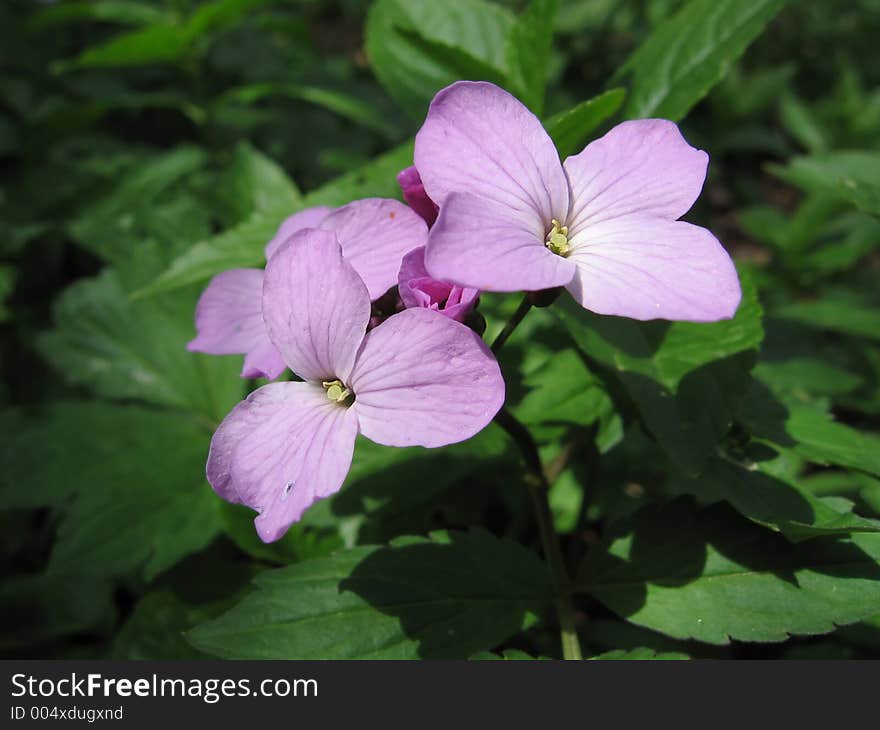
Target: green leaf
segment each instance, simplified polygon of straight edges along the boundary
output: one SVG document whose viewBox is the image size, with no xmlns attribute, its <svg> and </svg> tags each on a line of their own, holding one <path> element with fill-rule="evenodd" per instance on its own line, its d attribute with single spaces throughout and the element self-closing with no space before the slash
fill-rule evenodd
<svg viewBox="0 0 880 730">
<path fill-rule="evenodd" d="M 74 2 L 67 2 L 42 9 L 31 17 L 27 24 L 28 29 L 38 31 L 77 21 L 95 21 L 112 22 L 129 25 L 147 25 L 166 21 L 170 18 L 166 11 L 151 4 L 129 0 L 78 0 Z"/>
<path fill-rule="evenodd" d="M 612 81 L 617 82 L 626 77 L 632 78 L 624 116 L 628 119 L 659 117 L 678 121 L 722 79 L 731 65 L 785 5 L 785 0 L 690 0 L 673 16 L 659 25 L 619 70 Z"/>
<path fill-rule="evenodd" d="M 795 405 L 791 403 L 782 404 L 767 395 L 767 391 L 755 384 L 749 392 L 740 417 L 755 438 L 777 447 L 788 448 L 804 458 L 821 465 L 835 465 L 857 469 L 880 476 L 880 435 L 857 430 L 844 424 L 835 422 L 830 414 L 812 407 Z"/>
<path fill-rule="evenodd" d="M 554 26 L 558 9 L 558 0 L 531 0 L 525 10 L 516 21 L 511 31 L 508 49 L 508 64 L 513 85 L 518 90 L 520 98 L 539 117 L 543 112 L 544 98 L 549 62 L 553 48 Z"/>
<path fill-rule="evenodd" d="M 852 267 L 861 259 L 880 246 L 880 221 L 872 216 L 853 210 L 849 215 L 836 216 L 817 233 L 820 238 L 820 242 L 802 255 L 796 263 L 804 270 L 826 276 Z"/>
<path fill-rule="evenodd" d="M 862 384 L 863 379 L 857 375 L 822 360 L 805 356 L 776 361 L 760 361 L 753 370 L 753 375 L 784 401 L 794 400 L 808 401 L 817 396 L 838 396 L 852 392 Z"/>
<path fill-rule="evenodd" d="M 180 27 L 164 23 L 149 26 L 117 35 L 102 44 L 85 50 L 71 62 L 58 65 L 59 70 L 75 67 L 87 68 L 92 67 L 129 66 L 174 62 L 187 50 L 188 42 Z"/>
<path fill-rule="evenodd" d="M 579 580 L 581 589 L 589 592 L 613 611 L 631 622 L 677 638 L 690 638 L 713 644 L 727 644 L 732 640 L 771 642 L 787 640 L 790 635 L 813 635 L 831 632 L 839 625 L 852 623 L 875 614 L 880 597 L 880 534 L 860 534 L 848 539 L 820 538 L 796 545 L 742 519 L 722 505 L 699 511 L 689 501 L 679 500 L 662 507 L 643 510 L 635 518 L 630 532 L 610 539 L 589 554 Z"/>
<path fill-rule="evenodd" d="M 288 211 L 302 205 L 302 196 L 297 186 L 280 165 L 246 141 L 239 143 L 234 152 L 230 173 L 235 195 L 242 205 L 241 217 L 251 214 L 275 214 L 280 211 Z"/>
<path fill-rule="evenodd" d="M 62 67 L 102 67 L 143 65 L 157 63 L 172 63 L 181 60 L 191 49 L 195 42 L 212 34 L 220 33 L 260 5 L 266 4 L 269 0 L 214 0 L 200 4 L 184 22 L 166 19 L 149 26 L 114 36 L 104 43 L 85 50 L 71 62 Z"/>
<path fill-rule="evenodd" d="M 204 547 L 220 531 L 219 500 L 204 481 L 204 463 L 211 434 L 179 413 L 94 402 L 59 403 L 33 419 L 18 417 L 16 431 L 0 452 L 3 477 L 0 483 L 0 499 L 5 507 L 57 506 L 64 513 L 49 563 L 48 574 L 61 576 L 78 575 L 102 576 L 121 575 L 137 569 L 149 580 L 187 555 Z"/>
<path fill-rule="evenodd" d="M 314 505 L 304 515 L 302 525 L 337 529 L 348 542 L 380 543 L 400 534 L 425 533 L 437 527 L 437 513 L 446 514 L 453 508 L 466 509 L 467 498 L 473 499 L 497 480 L 507 489 L 510 481 L 517 476 L 517 464 L 511 454 L 508 436 L 496 425 L 491 425 L 466 442 L 435 449 L 424 449 L 420 447 L 390 448 L 376 444 L 364 438 L 357 439 L 352 467 L 340 492 Z"/>
<path fill-rule="evenodd" d="M 108 658 L 118 660 L 162 660 L 205 659 L 205 655 L 193 648 L 184 637 L 185 632 L 214 615 L 213 605 L 191 606 L 178 597 L 172 590 L 165 588 L 147 594 L 137 603 L 132 614 L 115 635 Z"/>
<path fill-rule="evenodd" d="M 610 400 L 597 377 L 590 372 L 574 349 L 568 348 L 524 363 L 522 389 L 524 394 L 514 407 L 515 414 L 525 425 L 538 425 L 547 421 L 583 426 L 589 426 L 602 416 L 611 405 Z M 509 393 L 508 404 L 512 405 L 511 401 L 513 394 Z"/>
<path fill-rule="evenodd" d="M 873 301 L 854 296 L 848 292 L 830 291 L 820 299 L 793 301 L 773 309 L 773 316 L 798 322 L 811 327 L 855 336 L 880 340 L 880 310 Z"/>
<path fill-rule="evenodd" d="M 400 538 L 387 547 L 360 547 L 325 558 L 262 573 L 256 579 L 257 590 L 228 613 L 193 630 L 188 636 L 197 649 L 225 658 L 294 659 L 376 659 L 465 658 L 500 643 L 529 623 L 534 612 L 545 609 L 552 599 L 547 572 L 538 557 L 516 543 L 498 539 L 481 530 L 469 533 L 435 534 L 430 538 Z"/>
<path fill-rule="evenodd" d="M 293 524 L 280 540 L 268 544 L 261 541 L 254 526 L 255 512 L 246 506 L 222 502 L 220 508 L 225 532 L 239 548 L 251 556 L 266 562 L 282 565 L 318 557 L 324 557 L 343 547 L 343 542 L 339 534 L 325 529 L 317 529 L 305 524 Z"/>
<path fill-rule="evenodd" d="M 70 225 L 71 233 L 81 245 L 107 261 L 118 262 L 131 258 L 134 246 L 141 248 L 146 245 L 144 239 L 156 233 L 158 218 L 168 213 L 158 203 L 159 199 L 168 200 L 162 195 L 183 179 L 204 167 L 207 161 L 207 154 L 197 147 L 181 146 L 169 152 L 158 154 L 143 163 L 136 163 L 121 176 L 117 176 L 110 192 L 84 208 Z M 176 239 L 181 237 L 181 230 L 176 226 Z M 193 217 L 187 209 L 188 217 Z"/>
<path fill-rule="evenodd" d="M 242 396 L 244 384 L 238 377 L 240 358 L 210 356 L 187 352 L 186 344 L 194 335 L 195 291 L 188 291 L 154 300 L 131 302 L 115 270 L 109 268 L 95 278 L 80 280 L 65 290 L 54 304 L 55 329 L 40 336 L 38 342 L 39 351 L 71 383 L 84 386 L 103 397 L 121 399 L 138 399 L 161 405 L 178 407 L 199 415 L 211 423 L 217 423 Z"/>
<path fill-rule="evenodd" d="M 135 297 L 149 296 L 205 280 L 222 271 L 233 268 L 259 266 L 264 263 L 264 247 L 274 235 L 283 219 L 300 209 L 317 205 L 342 206 L 356 199 L 366 197 L 399 197 L 399 188 L 396 182 L 396 174 L 405 167 L 412 164 L 412 142 L 409 142 L 308 194 L 296 206 L 282 210 L 256 212 L 243 222 L 224 232 L 195 244 L 180 256 L 151 284 L 135 292 Z"/>
<path fill-rule="evenodd" d="M 793 158 L 786 166 L 771 165 L 767 168 L 775 175 L 810 192 L 821 193 L 852 204 L 864 211 L 876 215 L 880 215 L 880 153 L 872 150 L 841 151 Z"/>
<path fill-rule="evenodd" d="M 308 102 L 333 112 L 381 135 L 387 139 L 396 140 L 400 135 L 396 126 L 388 121 L 375 106 L 369 102 L 338 90 L 311 86 L 267 82 L 231 89 L 223 94 L 217 103 L 227 103 L 231 101 L 247 104 L 252 104 L 267 98 L 279 96 Z"/>
<path fill-rule="evenodd" d="M 608 651 L 595 656 L 589 657 L 590 660 L 687 660 L 691 658 L 684 653 L 674 652 L 658 652 L 652 649 L 643 647 L 627 650 L 621 649 Z"/>
<path fill-rule="evenodd" d="M 244 221 L 221 233 L 198 242 L 174 260 L 168 268 L 152 283 L 134 292 L 133 297 L 137 299 L 176 289 L 206 280 L 222 271 L 230 269 L 262 266 L 264 262 L 264 248 L 272 238 L 285 218 L 297 210 L 287 210 L 274 215 L 254 214 Z"/>
<path fill-rule="evenodd" d="M 5 264 L 0 264 L 0 323 L 7 321 L 11 317 L 11 312 L 7 305 L 8 300 L 14 291 L 18 273 L 17 269 L 11 265 Z"/>
<path fill-rule="evenodd" d="M 374 72 L 388 92 L 415 118 L 423 118 L 428 103 L 437 91 L 460 78 L 492 81 L 503 85 L 507 74 L 507 51 L 509 39 L 515 24 L 515 17 L 503 7 L 481 0 L 449 0 L 439 3 L 429 0 L 377 0 L 372 6 L 368 15 L 365 33 L 366 51 Z"/>
<path fill-rule="evenodd" d="M 743 299 L 734 319 L 710 324 L 647 322 L 592 314 L 567 297 L 555 310 L 581 350 L 621 384 L 634 403 L 646 426 L 675 461 L 688 473 L 698 473 L 732 423 L 738 399 L 745 393 L 753 360 L 751 352 L 762 341 L 761 310 L 755 288 L 748 276 L 742 276 Z"/>
<path fill-rule="evenodd" d="M 270 0 L 211 0 L 200 4 L 187 20 L 184 27 L 184 32 L 187 38 L 191 42 L 209 33 L 217 33 L 235 25 L 239 20 L 248 15 L 261 6 L 269 4 Z"/>
<path fill-rule="evenodd" d="M 514 649 L 506 649 L 500 654 L 487 651 L 478 652 L 470 657 L 470 660 L 535 660 L 550 660 L 550 657 L 534 657 L 520 650 Z"/>
<path fill-rule="evenodd" d="M 743 292 L 742 302 L 733 319 L 711 323 L 698 323 L 658 321 L 642 322 L 626 318 L 597 315 L 584 309 L 570 298 L 560 301 L 560 313 L 563 322 L 574 339 L 589 355 L 621 372 L 630 372 L 650 376 L 669 389 L 677 388 L 685 376 L 707 364 L 758 347 L 763 337 L 761 321 L 762 312 L 751 276 L 742 271 L 740 275 Z"/>
<path fill-rule="evenodd" d="M 787 93 L 782 96 L 780 104 L 781 121 L 789 133 L 805 148 L 811 152 L 824 152 L 829 146 L 826 132 L 814 111 L 794 94 Z"/>
<path fill-rule="evenodd" d="M 880 521 L 862 517 L 852 512 L 851 505 L 841 509 L 815 496 L 807 489 L 801 487 L 796 480 L 786 480 L 767 473 L 762 462 L 738 463 L 717 459 L 711 462 L 699 478 L 673 478 L 672 489 L 674 493 L 690 494 L 704 504 L 723 499 L 733 506 L 740 514 L 757 523 L 782 533 L 793 542 L 827 535 L 848 534 L 854 532 L 880 532 Z"/>
<path fill-rule="evenodd" d="M 571 109 L 553 116 L 545 124 L 547 130 L 553 140 L 562 159 L 581 150 L 583 143 L 592 132 L 618 111 L 626 96 L 626 89 L 615 87 L 591 99 L 582 102 Z"/>
</svg>

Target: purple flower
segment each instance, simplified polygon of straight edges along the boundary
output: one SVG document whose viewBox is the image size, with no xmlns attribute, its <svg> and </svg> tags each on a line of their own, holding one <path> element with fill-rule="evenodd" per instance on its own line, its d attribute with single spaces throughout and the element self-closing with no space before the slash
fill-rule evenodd
<svg viewBox="0 0 880 730">
<path fill-rule="evenodd" d="M 426 193 L 416 166 L 411 166 L 399 172 L 397 179 L 402 191 L 403 196 L 408 205 L 425 220 L 429 228 L 435 221 L 438 214 L 438 206 Z"/>
<path fill-rule="evenodd" d="M 282 222 L 273 238 L 268 242 L 265 248 L 265 255 L 267 262 L 283 243 L 295 233 L 306 228 L 317 228 L 328 216 L 335 209 L 325 206 L 318 206 L 305 209 L 290 216 Z"/>
<path fill-rule="evenodd" d="M 483 341 L 464 325 L 422 309 L 405 309 L 366 333 L 371 307 L 369 289 L 347 259 L 333 232 L 308 228 L 292 236 L 267 263 L 261 306 L 270 339 L 288 365 L 304 382 L 275 382 L 259 388 L 231 411 L 212 438 L 206 473 L 213 488 L 224 500 L 249 506 L 260 513 L 255 522 L 259 536 L 267 542 L 279 539 L 312 503 L 339 490 L 350 466 L 357 433 L 383 445 L 436 447 L 467 439 L 487 425 L 504 401 L 504 383 L 497 363 Z"/>
<path fill-rule="evenodd" d="M 477 289 L 462 287 L 433 279 L 424 268 L 425 247 L 420 247 L 411 251 L 404 256 L 398 277 L 398 289 L 401 300 L 407 308 L 416 307 L 431 309 L 459 322 L 463 322 L 473 307 L 480 293 Z"/>
<path fill-rule="evenodd" d="M 382 199 L 363 199 L 334 210 L 323 206 L 307 209 L 286 219 L 266 248 L 267 261 L 294 233 L 307 228 L 320 228 L 334 232 L 342 245 L 347 259 L 357 270 L 367 287 L 371 298 L 377 299 L 394 285 L 403 255 L 426 242 L 427 226 L 414 212 L 398 201 Z M 241 376 L 245 378 L 263 377 L 276 379 L 285 368 L 283 359 L 268 337 L 261 312 L 261 295 L 263 284 L 263 271 L 259 269 L 234 269 L 220 274 L 213 278 L 199 299 L 195 317 L 197 337 L 188 344 L 188 350 L 218 355 L 246 354 Z"/>
<path fill-rule="evenodd" d="M 645 319 L 712 321 L 733 316 L 742 295 L 736 271 L 725 249 L 707 229 L 677 220 L 689 210 L 701 191 L 708 162 L 707 154 L 688 145 L 673 122 L 655 119 L 624 122 L 561 164 L 556 149 L 537 118 L 512 96 L 489 82 L 458 82 L 437 93 L 416 139 L 414 160 L 427 194 L 440 205 L 440 214 L 430 232 L 426 255 L 427 270 L 435 278 L 488 291 L 542 290 L 564 285 L 581 305 L 597 313 Z"/>
</svg>

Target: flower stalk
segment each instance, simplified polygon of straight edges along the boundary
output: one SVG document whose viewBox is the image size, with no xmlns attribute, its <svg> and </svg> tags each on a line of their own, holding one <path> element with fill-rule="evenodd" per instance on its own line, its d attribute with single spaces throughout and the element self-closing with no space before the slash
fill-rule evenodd
<svg viewBox="0 0 880 730">
<path fill-rule="evenodd" d="M 556 597 L 556 606 L 560 629 L 563 658 L 567 660 L 581 660 L 582 654 L 575 626 L 571 584 L 554 528 L 548 498 L 550 484 L 544 471 L 536 443 L 527 428 L 506 409 L 501 408 L 494 420 L 508 433 L 521 452 L 526 468 L 524 479 L 533 501 L 544 554 L 550 570 Z"/>
<path fill-rule="evenodd" d="M 493 353 L 497 354 L 504 345 L 520 323 L 528 313 L 532 307 L 532 303 L 527 293 L 515 312 L 495 339 L 491 345 L 491 349 Z"/>
</svg>

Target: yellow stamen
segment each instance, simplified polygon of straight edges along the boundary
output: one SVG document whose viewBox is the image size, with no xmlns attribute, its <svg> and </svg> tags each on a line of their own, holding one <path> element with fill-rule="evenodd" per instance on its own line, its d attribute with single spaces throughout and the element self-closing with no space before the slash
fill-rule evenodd
<svg viewBox="0 0 880 730">
<path fill-rule="evenodd" d="M 552 227 L 546 237 L 545 245 L 552 253 L 565 257 L 570 249 L 568 241 L 568 227 L 560 225 L 558 220 L 552 219 Z"/>
<path fill-rule="evenodd" d="M 341 405 L 349 406 L 353 402 L 355 397 L 353 392 L 349 389 L 339 379 L 329 381 L 321 381 L 326 393 L 328 399 Z"/>
</svg>

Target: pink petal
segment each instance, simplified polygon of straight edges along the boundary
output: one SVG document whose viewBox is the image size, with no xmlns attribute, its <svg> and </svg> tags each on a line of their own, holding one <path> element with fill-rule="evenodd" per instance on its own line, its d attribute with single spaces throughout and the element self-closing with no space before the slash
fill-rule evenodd
<svg viewBox="0 0 880 730">
<path fill-rule="evenodd" d="M 255 378 L 264 377 L 271 380 L 275 379 L 286 369 L 286 365 L 280 353 L 269 338 L 268 331 L 263 323 L 263 336 L 262 341 L 248 352 L 245 357 L 241 374 L 242 378 Z"/>
<path fill-rule="evenodd" d="M 596 313 L 622 316 L 644 320 L 658 318 L 702 322 L 731 318 L 739 305 L 741 293 L 737 272 L 727 252 L 709 230 L 681 221 L 670 221 L 644 216 L 628 216 L 594 224 L 573 240 L 569 260 L 577 264 L 577 273 L 567 288 L 584 307 Z"/>
<path fill-rule="evenodd" d="M 265 254 L 267 261 L 290 236 L 302 229 L 318 227 L 320 224 L 333 209 L 325 206 L 317 206 L 297 212 L 284 220 L 275 235 L 266 246 Z"/>
<path fill-rule="evenodd" d="M 553 218 L 563 221 L 569 209 L 569 189 L 555 146 L 537 118 L 515 97 L 491 83 L 461 81 L 443 89 L 434 97 L 423 125 L 416 137 L 414 159 L 426 192 L 442 209 L 448 196 L 455 192 L 469 193 L 489 199 L 513 211 L 528 212 L 539 224 L 536 234 L 542 239 Z"/>
<path fill-rule="evenodd" d="M 574 274 L 575 267 L 571 262 L 550 252 L 544 245 L 544 231 L 536 232 L 526 220 L 518 219 L 509 209 L 499 203 L 471 195 L 453 193 L 446 198 L 437 221 L 430 231 L 426 253 L 426 268 L 433 278 L 485 291 L 509 292 L 523 290 L 534 291 L 567 284 Z"/>
<path fill-rule="evenodd" d="M 406 307 L 420 307 L 432 309 L 459 322 L 463 321 L 474 305 L 480 293 L 478 289 L 462 287 L 433 279 L 424 267 L 425 247 L 420 247 L 410 252 L 404 257 L 398 277 L 398 291 L 401 299 Z"/>
<path fill-rule="evenodd" d="M 708 157 L 707 153 L 690 146 L 684 139 L 675 123 L 661 119 L 648 119 L 623 122 L 589 145 L 579 154 L 566 159 L 564 166 L 571 184 L 572 208 L 566 222 L 573 237 L 586 225 L 625 215 L 644 214 L 674 220 L 687 213 L 699 195 L 705 179 Z"/>
<path fill-rule="evenodd" d="M 262 317 L 260 304 L 263 278 L 263 271 L 256 269 L 235 269 L 220 273 L 213 278 L 199 299 L 196 309 L 195 322 L 198 336 L 187 345 L 187 350 L 215 355 L 247 354 L 241 376 L 249 378 L 258 377 L 276 378 L 285 368 L 283 360 L 270 341 Z"/>
<path fill-rule="evenodd" d="M 435 222 L 438 212 L 438 206 L 427 194 L 418 172 L 415 166 L 410 166 L 399 173 L 397 177 L 404 199 L 413 210 L 424 219 L 429 227 Z"/>
<path fill-rule="evenodd" d="M 483 341 L 470 328 L 428 310 L 414 308 L 395 314 L 367 335 L 350 379 L 356 398 L 351 409 L 357 412 L 361 433 L 375 442 L 386 445 L 438 447 L 470 438 L 490 422 L 504 401 L 504 382 L 496 360 Z"/>
<path fill-rule="evenodd" d="M 390 199 L 370 198 L 356 201 L 336 210 L 324 219 L 320 225 L 321 229 L 333 232 L 342 246 L 345 258 L 355 269 L 366 285 L 372 300 L 379 298 L 390 288 L 396 284 L 397 276 L 403 256 L 414 248 L 425 245 L 427 230 L 426 222 L 403 203 Z"/>
<path fill-rule="evenodd" d="M 282 245 L 268 262 L 263 286 L 262 309 L 271 340 L 281 353 L 284 360 L 296 374 L 306 380 L 318 381 L 340 379 L 346 383 L 371 315 L 370 297 L 364 284 L 352 266 L 342 257 L 342 249 L 333 233 L 317 229 L 305 229 L 295 234 Z"/>
<path fill-rule="evenodd" d="M 246 505 L 260 513 L 254 522 L 262 541 L 269 542 L 279 539 L 310 505 L 339 490 L 350 467 L 357 430 L 357 419 L 352 410 L 329 401 L 322 387 L 316 383 L 281 382 L 262 386 L 234 408 L 221 424 L 212 439 L 206 470 L 207 477 L 214 490 L 225 500 Z"/>
</svg>

